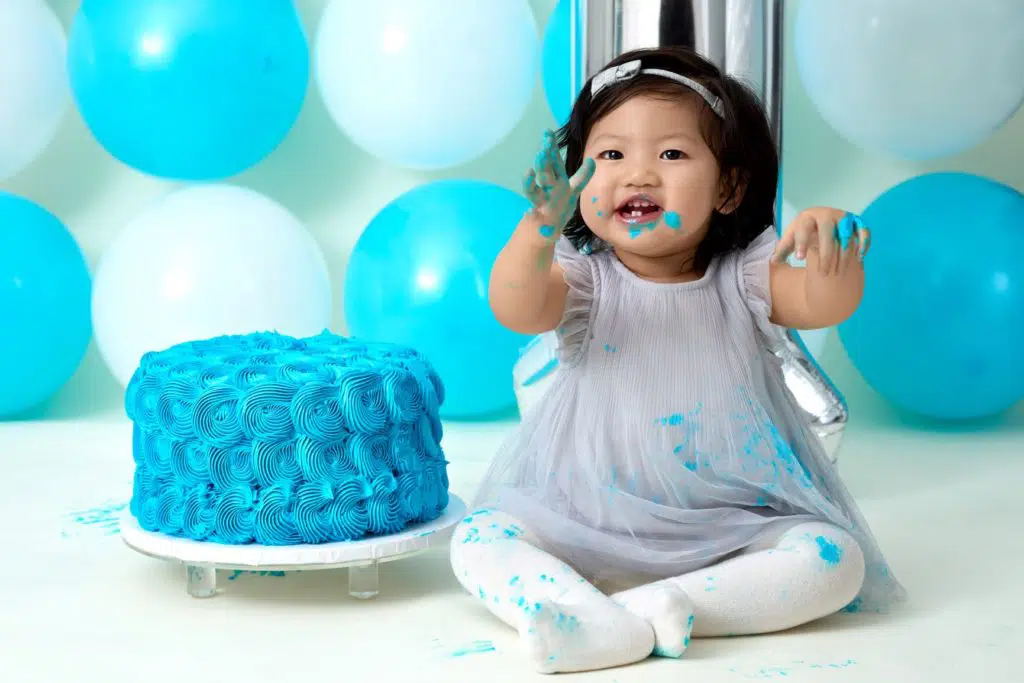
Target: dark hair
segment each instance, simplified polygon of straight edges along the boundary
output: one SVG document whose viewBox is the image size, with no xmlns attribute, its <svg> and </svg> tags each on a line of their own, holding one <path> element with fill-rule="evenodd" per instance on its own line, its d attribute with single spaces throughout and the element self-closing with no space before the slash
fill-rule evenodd
<svg viewBox="0 0 1024 683">
<path fill-rule="evenodd" d="M 694 265 L 697 270 L 704 270 L 717 255 L 745 247 L 768 227 L 774 224 L 778 174 L 778 155 L 766 114 L 756 95 L 745 85 L 691 50 L 679 47 L 633 50 L 612 60 L 607 66 L 614 66 L 636 59 L 642 60 L 642 68 L 660 68 L 688 77 L 700 83 L 721 100 L 725 116 L 720 120 L 708 106 L 704 108 L 701 133 L 718 162 L 722 176 L 732 181 L 730 199 L 736 192 L 743 191 L 739 205 L 729 213 L 714 212 L 707 236 L 698 248 Z M 684 93 L 693 93 L 687 87 L 657 75 L 640 74 L 632 79 L 607 86 L 592 99 L 589 80 L 574 104 L 569 121 L 557 133 L 558 145 L 566 151 L 566 168 L 570 176 L 582 166 L 585 143 L 595 123 L 630 98 L 643 94 L 664 97 L 677 97 Z M 596 237 L 584 222 L 578 204 L 563 233 L 576 248 L 585 252 L 593 248 Z"/>
</svg>

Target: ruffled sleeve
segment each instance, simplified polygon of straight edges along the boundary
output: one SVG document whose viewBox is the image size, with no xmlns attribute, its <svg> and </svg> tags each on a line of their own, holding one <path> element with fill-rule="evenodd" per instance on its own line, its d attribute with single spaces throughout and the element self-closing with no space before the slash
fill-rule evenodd
<svg viewBox="0 0 1024 683">
<path fill-rule="evenodd" d="M 592 260 L 589 256 L 579 253 L 569 240 L 563 237 L 557 242 L 555 249 L 555 259 L 564 272 L 564 279 L 568 286 L 568 291 L 564 313 L 557 331 L 559 341 L 558 350 L 560 363 L 571 365 L 577 363 L 582 355 L 584 345 L 589 337 L 590 317 L 594 296 L 595 282 Z"/>
<path fill-rule="evenodd" d="M 749 246 L 739 255 L 737 271 L 739 288 L 758 328 L 769 337 L 778 337 L 780 328 L 769 321 L 772 307 L 772 302 L 769 276 L 770 272 L 769 263 L 778 241 L 778 237 L 773 227 L 769 227 L 751 242 Z"/>
</svg>

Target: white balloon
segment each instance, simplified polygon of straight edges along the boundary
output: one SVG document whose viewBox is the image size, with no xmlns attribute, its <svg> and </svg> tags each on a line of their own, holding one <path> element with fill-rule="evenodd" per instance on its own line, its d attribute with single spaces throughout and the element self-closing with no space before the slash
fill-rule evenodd
<svg viewBox="0 0 1024 683">
<path fill-rule="evenodd" d="M 331 0 L 321 18 L 315 42 L 316 83 L 334 123 L 362 149 L 390 163 L 410 168 L 433 169 L 449 167 L 475 159 L 501 141 L 520 120 L 536 88 L 539 63 L 539 37 L 529 2 L 523 0 Z"/>
<path fill-rule="evenodd" d="M 332 307 L 331 286 L 325 259 L 315 240 L 295 216 L 276 202 L 256 192 L 232 185 L 199 185 L 170 193 L 133 219 L 104 253 L 96 272 L 93 288 L 93 323 L 96 342 L 106 363 L 123 386 L 128 384 L 143 354 L 183 342 L 228 334 L 274 331 L 298 337 L 316 335 L 330 326 Z"/>
<path fill-rule="evenodd" d="M 70 101 L 70 94 L 66 69 L 66 38 L 62 25 L 44 0 L 0 0 L 0 181 L 13 176 L 34 161 L 53 139 Z"/>
<path fill-rule="evenodd" d="M 961 152 L 983 141 L 1013 115 L 1024 99 L 1024 2 L 1020 0 L 803 0 L 798 7 L 794 35 L 798 70 L 805 89 L 824 119 L 847 140 L 865 149 L 909 160 L 929 160 Z"/>
</svg>

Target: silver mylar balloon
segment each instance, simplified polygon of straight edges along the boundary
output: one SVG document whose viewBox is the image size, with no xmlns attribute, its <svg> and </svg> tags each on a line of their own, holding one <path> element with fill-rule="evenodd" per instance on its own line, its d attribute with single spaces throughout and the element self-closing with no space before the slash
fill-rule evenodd
<svg viewBox="0 0 1024 683">
<path fill-rule="evenodd" d="M 819 439 L 831 460 L 836 462 L 848 416 L 848 407 L 844 398 L 820 368 L 808 355 L 798 340 L 797 333 L 792 330 L 786 330 L 785 338 L 774 353 L 780 359 L 785 386 L 801 409 L 809 426 Z"/>
<path fill-rule="evenodd" d="M 599 72 L 607 62 L 622 53 L 639 48 L 679 45 L 694 49 L 725 71 L 749 84 L 759 95 L 766 109 L 778 149 L 781 150 L 782 106 L 783 0 L 581 0 L 576 7 L 583 15 L 576 18 L 585 27 L 582 64 L 577 66 L 578 75 L 585 80 Z M 785 385 L 804 414 L 808 425 L 821 441 L 830 458 L 836 462 L 848 416 L 848 408 L 844 398 L 814 361 L 808 356 L 794 331 L 788 330 L 775 352 L 781 364 Z"/>
</svg>

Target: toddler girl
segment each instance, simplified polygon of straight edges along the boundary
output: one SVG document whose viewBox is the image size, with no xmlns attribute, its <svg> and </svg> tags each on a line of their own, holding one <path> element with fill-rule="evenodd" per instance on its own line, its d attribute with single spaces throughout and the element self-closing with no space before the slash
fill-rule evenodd
<svg viewBox="0 0 1024 683">
<path fill-rule="evenodd" d="M 654 655 L 680 657 L 693 636 L 757 634 L 787 629 L 847 608 L 880 609 L 904 596 L 859 510 L 786 389 L 774 349 L 784 328 L 811 329 L 835 325 L 854 313 L 862 295 L 868 232 L 856 217 L 830 208 L 801 212 L 779 240 L 773 227 L 778 168 L 777 154 L 762 107 L 750 91 L 692 52 L 659 48 L 623 54 L 587 83 L 558 139 L 549 133 L 524 183 L 532 206 L 493 265 L 490 304 L 501 324 L 526 335 L 557 330 L 561 368 L 546 393 L 500 450 L 483 481 L 473 512 L 455 531 L 450 559 L 460 583 L 498 617 L 518 630 L 540 672 L 576 671 L 622 665 Z M 807 267 L 793 268 L 785 262 L 793 252 Z"/>
</svg>

